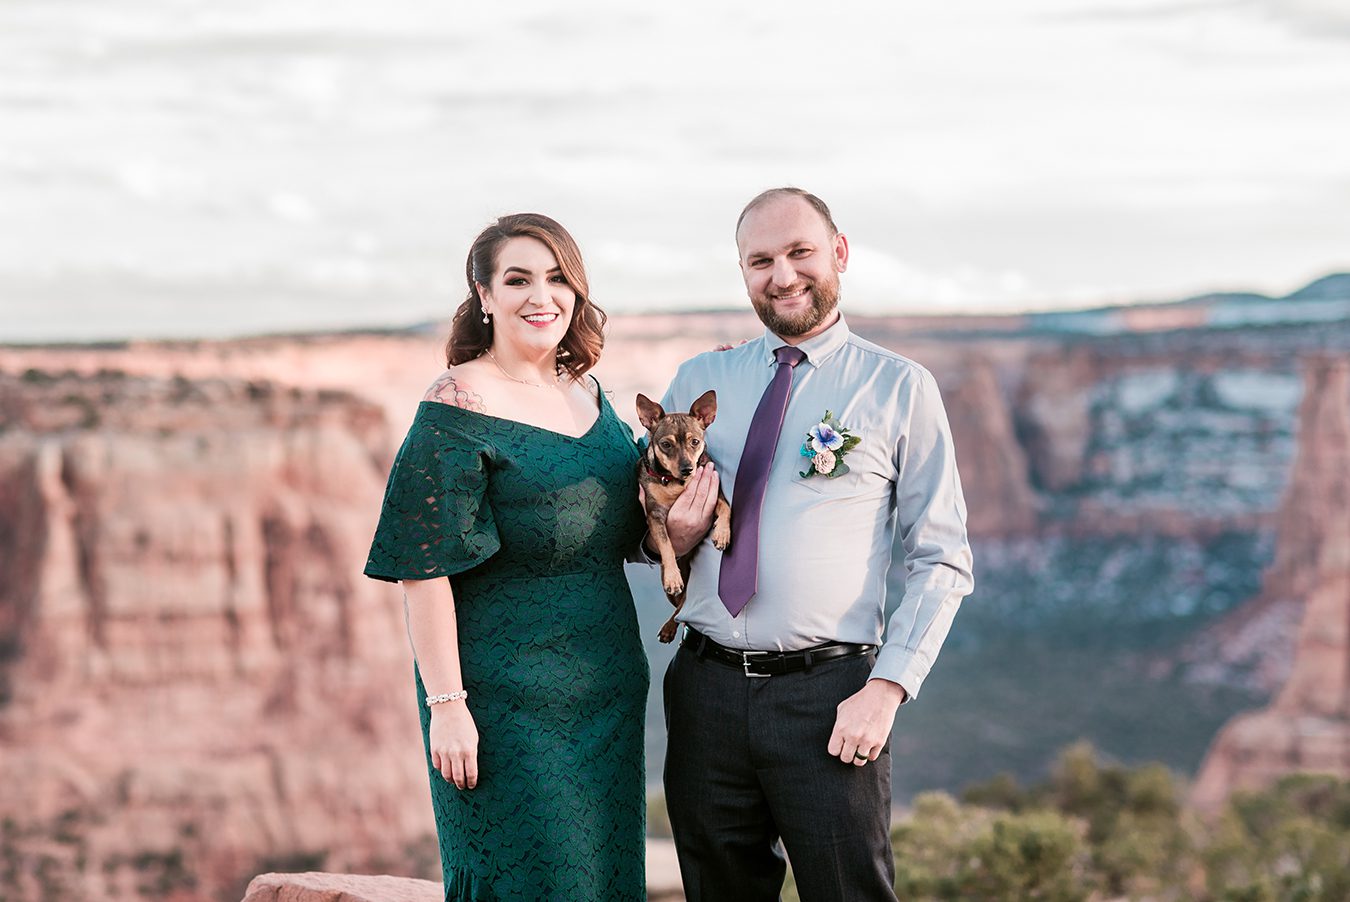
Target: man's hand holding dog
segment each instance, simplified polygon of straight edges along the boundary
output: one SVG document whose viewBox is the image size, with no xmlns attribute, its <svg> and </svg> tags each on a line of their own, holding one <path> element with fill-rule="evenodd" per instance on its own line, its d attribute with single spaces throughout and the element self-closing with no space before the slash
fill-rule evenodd
<svg viewBox="0 0 1350 902">
<path fill-rule="evenodd" d="M 709 462 L 696 468 L 686 488 L 672 504 L 667 518 L 666 525 L 670 540 L 677 556 L 683 556 L 695 547 L 708 532 L 711 527 L 718 498 L 719 478 L 713 464 Z"/>
<path fill-rule="evenodd" d="M 876 760 L 890 735 L 896 712 L 906 695 L 906 689 L 888 679 L 870 679 L 861 690 L 841 702 L 837 707 L 837 718 L 827 749 L 830 755 L 838 758 L 845 763 L 861 766 Z"/>
</svg>

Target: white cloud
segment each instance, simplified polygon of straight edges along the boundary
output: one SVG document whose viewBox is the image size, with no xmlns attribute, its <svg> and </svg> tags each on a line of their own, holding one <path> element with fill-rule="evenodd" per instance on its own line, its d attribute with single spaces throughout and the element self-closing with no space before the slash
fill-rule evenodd
<svg viewBox="0 0 1350 902">
<path fill-rule="evenodd" d="M 299 193 L 290 191 L 281 191 L 271 194 L 266 201 L 267 208 L 275 218 L 285 221 L 300 224 L 309 224 L 315 222 L 318 218 L 318 212 L 310 199 Z"/>
<path fill-rule="evenodd" d="M 1033 297 L 1029 280 L 1023 273 L 1013 270 L 986 272 L 968 263 L 944 272 L 924 270 L 880 249 L 854 242 L 851 247 L 849 269 L 841 278 L 844 294 L 852 309 L 878 313 L 961 313 L 1012 309 Z"/>
<path fill-rule="evenodd" d="M 1342 0 L 1269 0 L 1270 5 L 1278 12 L 1310 24 L 1332 24 L 1346 27 L 1350 34 L 1350 4 Z"/>
</svg>

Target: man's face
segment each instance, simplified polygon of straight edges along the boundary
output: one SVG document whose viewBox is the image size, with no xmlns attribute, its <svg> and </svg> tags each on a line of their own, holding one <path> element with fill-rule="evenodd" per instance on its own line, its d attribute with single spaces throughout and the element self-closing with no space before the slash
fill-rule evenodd
<svg viewBox="0 0 1350 902">
<path fill-rule="evenodd" d="M 749 297 L 758 316 L 773 333 L 785 338 L 808 338 L 825 330 L 836 320 L 834 313 L 839 297 L 839 276 L 846 268 L 848 252 L 847 241 L 842 234 L 831 236 L 824 220 L 806 201 L 798 197 L 784 196 L 766 201 L 746 215 L 737 234 L 740 265 Z"/>
</svg>

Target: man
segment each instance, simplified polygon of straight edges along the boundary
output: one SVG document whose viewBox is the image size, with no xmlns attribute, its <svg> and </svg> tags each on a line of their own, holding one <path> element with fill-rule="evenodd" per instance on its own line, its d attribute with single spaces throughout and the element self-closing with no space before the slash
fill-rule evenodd
<svg viewBox="0 0 1350 902">
<path fill-rule="evenodd" d="M 776 900 L 785 875 L 782 838 L 802 900 L 895 900 L 890 843 L 890 734 L 897 708 L 919 693 L 961 600 L 973 586 L 964 505 L 946 416 L 936 384 L 923 366 L 854 336 L 836 307 L 850 249 L 822 200 L 797 188 L 766 190 L 745 207 L 735 230 L 741 270 L 751 303 L 767 329 L 763 337 L 730 350 L 704 353 L 681 366 L 662 402 L 666 410 L 684 410 L 708 387 L 717 390 L 717 418 L 705 437 L 732 506 L 732 543 L 724 556 L 706 539 L 694 561 L 680 620 L 684 635 L 664 682 L 669 740 L 665 770 L 667 801 L 687 896 L 692 902 Z M 720 476 L 710 467 L 699 470 L 669 515 L 668 529 L 678 554 L 693 548 L 708 531 Z M 905 589 L 881 642 L 886 589 L 890 575 Z"/>
</svg>

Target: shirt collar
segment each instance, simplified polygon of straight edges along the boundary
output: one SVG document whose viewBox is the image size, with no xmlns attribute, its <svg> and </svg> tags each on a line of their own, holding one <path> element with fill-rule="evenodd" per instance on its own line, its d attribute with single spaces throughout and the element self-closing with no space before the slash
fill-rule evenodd
<svg viewBox="0 0 1350 902">
<path fill-rule="evenodd" d="M 805 362 L 817 368 L 847 343 L 851 333 L 841 311 L 837 321 L 822 333 L 795 346 L 807 355 Z M 788 343 L 767 328 L 764 333 L 763 357 L 766 365 L 776 366 L 775 350 Z"/>
</svg>

